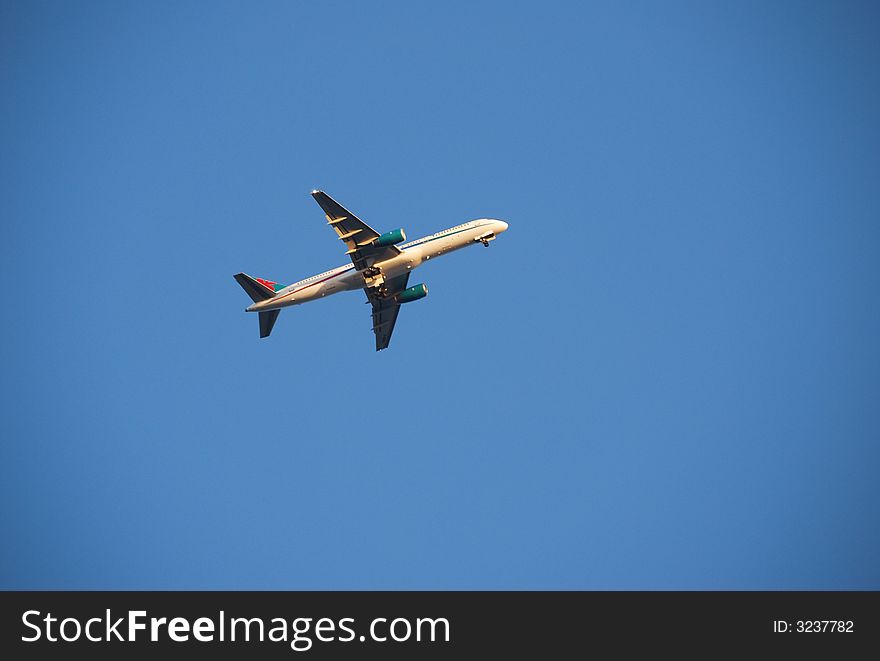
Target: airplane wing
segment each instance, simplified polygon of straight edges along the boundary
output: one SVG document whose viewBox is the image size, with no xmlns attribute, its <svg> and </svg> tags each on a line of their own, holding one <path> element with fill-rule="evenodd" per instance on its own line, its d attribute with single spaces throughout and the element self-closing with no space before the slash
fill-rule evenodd
<svg viewBox="0 0 880 661">
<path fill-rule="evenodd" d="M 368 299 L 372 306 L 373 329 L 376 339 L 376 350 L 379 351 L 388 347 L 401 305 L 394 300 L 394 295 L 406 289 L 410 273 L 386 280 L 387 297 L 382 298 L 376 293 L 375 289 L 369 288 L 364 289 Z"/>
<path fill-rule="evenodd" d="M 391 258 L 401 253 L 400 249 L 395 246 L 378 247 L 370 245 L 381 235 L 322 191 L 313 191 L 312 196 L 325 212 L 328 222 L 336 232 L 340 240 L 344 241 L 348 249 L 347 252 L 358 271 L 364 270 L 374 264 Z"/>
</svg>

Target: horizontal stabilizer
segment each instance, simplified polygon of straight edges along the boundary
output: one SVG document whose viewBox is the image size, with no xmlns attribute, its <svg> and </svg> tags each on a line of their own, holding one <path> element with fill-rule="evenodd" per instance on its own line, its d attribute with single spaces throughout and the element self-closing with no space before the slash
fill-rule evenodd
<svg viewBox="0 0 880 661">
<path fill-rule="evenodd" d="M 260 337 L 264 338 L 269 336 L 281 310 L 279 309 L 274 310 L 259 312 Z"/>
<path fill-rule="evenodd" d="M 233 276 L 239 284 L 251 298 L 255 303 L 275 297 L 275 293 L 274 289 L 244 273 L 239 273 Z"/>
</svg>

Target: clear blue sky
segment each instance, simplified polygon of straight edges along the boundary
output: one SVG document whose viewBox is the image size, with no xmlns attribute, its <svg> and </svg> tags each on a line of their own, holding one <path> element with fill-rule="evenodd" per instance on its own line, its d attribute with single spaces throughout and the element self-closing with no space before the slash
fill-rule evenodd
<svg viewBox="0 0 880 661">
<path fill-rule="evenodd" d="M 0 7 L 0 71 L 2 339 L 0 588 L 880 588 L 880 228 L 880 13 L 871 2 L 423 3 L 4 2 Z M 365 298 L 357 291 L 282 313 L 270 340 L 262 340 L 233 274 L 242 271 L 288 283 L 347 261 L 308 192 L 322 187 L 381 231 L 403 226 L 412 238 L 483 216 L 506 219 L 511 229 L 487 250 L 475 246 L 420 269 L 431 295 L 403 309 L 390 350 L 375 354 Z"/>
</svg>

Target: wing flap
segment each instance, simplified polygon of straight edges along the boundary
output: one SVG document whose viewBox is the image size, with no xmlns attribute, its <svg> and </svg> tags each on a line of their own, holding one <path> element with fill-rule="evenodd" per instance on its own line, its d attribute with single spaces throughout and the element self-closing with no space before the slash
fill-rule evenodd
<svg viewBox="0 0 880 661">
<path fill-rule="evenodd" d="M 406 289 L 409 278 L 409 272 L 404 275 L 389 279 L 385 284 L 386 288 L 386 295 L 382 298 L 375 290 L 368 288 L 364 290 L 372 307 L 373 330 L 376 342 L 376 350 L 380 351 L 388 347 L 392 336 L 401 305 L 395 301 L 394 295 Z"/>
</svg>

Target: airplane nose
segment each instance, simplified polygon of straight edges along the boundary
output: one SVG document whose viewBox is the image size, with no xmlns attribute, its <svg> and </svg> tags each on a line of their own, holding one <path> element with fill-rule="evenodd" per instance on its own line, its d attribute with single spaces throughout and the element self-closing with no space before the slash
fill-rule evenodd
<svg viewBox="0 0 880 661">
<path fill-rule="evenodd" d="M 506 222 L 502 221 L 498 220 L 500 221 L 496 221 L 497 225 L 497 229 L 495 230 L 496 234 L 500 234 L 508 229 L 508 225 Z"/>
</svg>

